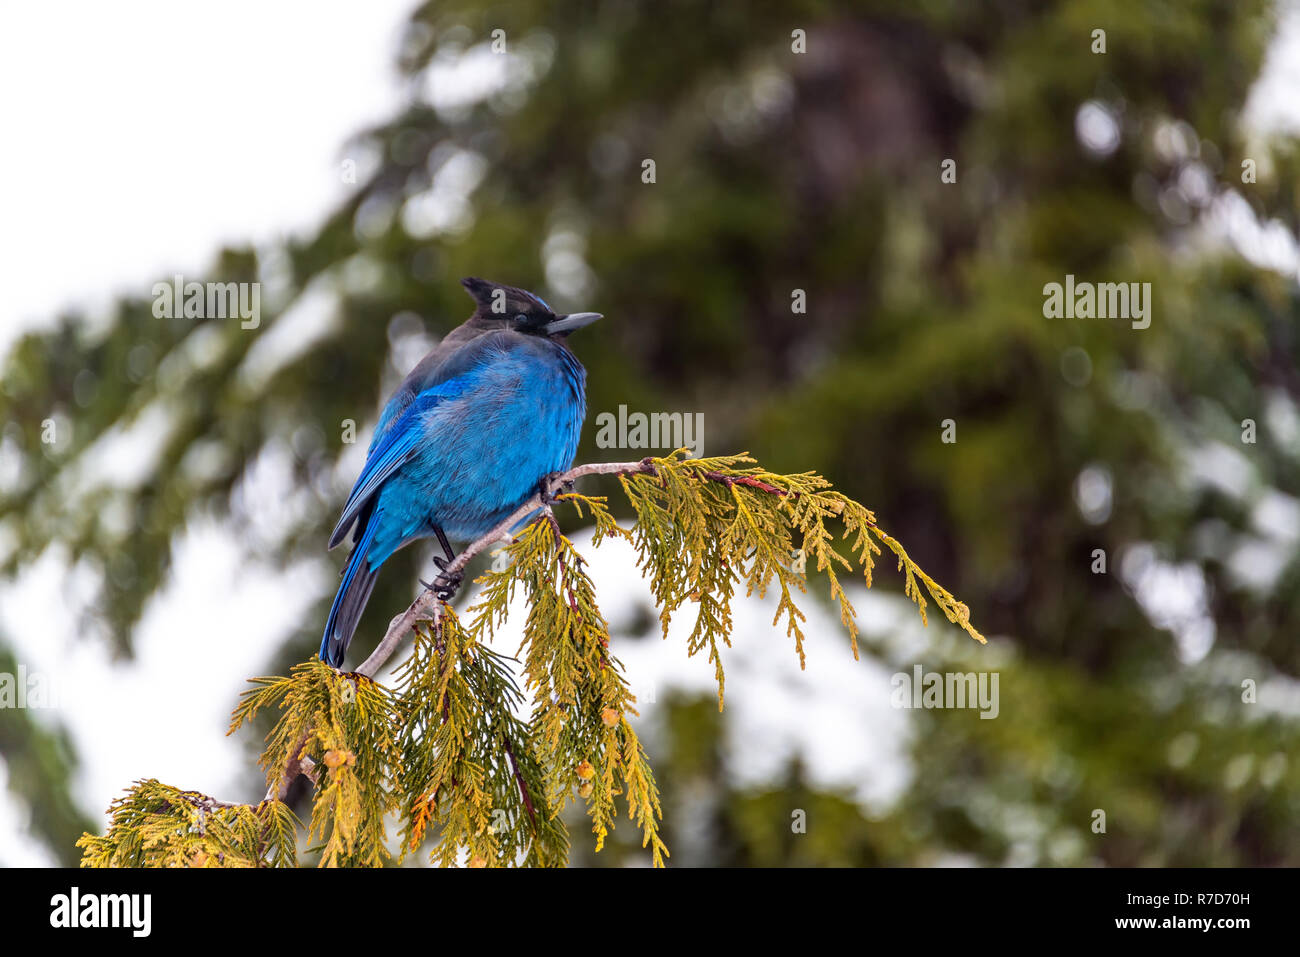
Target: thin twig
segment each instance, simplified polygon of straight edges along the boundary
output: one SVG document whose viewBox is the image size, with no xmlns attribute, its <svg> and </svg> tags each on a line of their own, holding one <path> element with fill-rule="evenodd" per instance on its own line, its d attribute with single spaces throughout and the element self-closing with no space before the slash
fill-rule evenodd
<svg viewBox="0 0 1300 957">
<path fill-rule="evenodd" d="M 290 757 L 278 784 L 269 786 L 263 801 L 284 801 L 293 782 L 304 769 L 300 754 L 306 744 L 311 730 L 305 730 L 296 743 L 290 753 Z"/>
<path fill-rule="evenodd" d="M 705 471 L 698 474 L 703 477 L 715 481 L 720 482 L 729 488 L 735 484 L 739 484 L 758 489 L 771 494 L 786 495 L 787 491 L 757 479 L 750 476 L 730 476 L 714 471 Z M 795 493 L 796 498 L 799 493 Z"/>
<path fill-rule="evenodd" d="M 518 763 L 511 744 L 510 738 L 503 733 L 504 746 L 520 791 L 523 803 L 533 825 L 536 826 L 536 813 L 527 788 L 525 780 L 520 771 Z"/>
</svg>

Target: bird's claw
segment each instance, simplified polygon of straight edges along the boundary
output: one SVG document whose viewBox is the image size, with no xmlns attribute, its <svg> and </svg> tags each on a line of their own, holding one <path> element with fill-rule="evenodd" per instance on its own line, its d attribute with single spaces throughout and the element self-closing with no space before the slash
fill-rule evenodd
<svg viewBox="0 0 1300 957">
<path fill-rule="evenodd" d="M 538 484 L 538 494 L 543 505 L 549 505 L 554 503 L 560 495 L 574 491 L 574 481 L 570 479 L 560 484 L 553 493 L 551 489 L 552 484 L 558 480 L 563 473 L 557 472 L 552 472 L 543 477 Z"/>
<path fill-rule="evenodd" d="M 449 602 L 455 595 L 463 582 L 463 574 L 458 572 L 448 575 L 445 570 L 446 562 L 435 558 L 434 561 L 444 572 L 436 577 L 432 583 L 421 580 L 423 586 L 434 593 L 435 597 L 444 602 Z"/>
</svg>

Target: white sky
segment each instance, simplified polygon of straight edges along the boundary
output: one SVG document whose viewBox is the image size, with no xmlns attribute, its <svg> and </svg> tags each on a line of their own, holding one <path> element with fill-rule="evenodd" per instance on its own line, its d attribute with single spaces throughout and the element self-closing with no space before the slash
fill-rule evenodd
<svg viewBox="0 0 1300 957">
<path fill-rule="evenodd" d="M 369 0 L 365 5 L 331 0 L 224 0 L 220 3 L 129 0 L 111 3 L 46 0 L 6 5 L 0 37 L 0 176 L 0 266 L 5 294 L 0 304 L 0 354 L 20 321 L 44 320 L 65 303 L 101 306 L 117 291 L 145 295 L 158 276 L 202 270 L 223 242 L 263 241 L 287 231 L 309 229 L 345 192 L 339 168 L 346 137 L 392 111 L 398 78 L 393 64 L 398 28 L 413 5 L 412 0 Z"/>
<path fill-rule="evenodd" d="M 348 189 L 339 176 L 342 144 L 356 130 L 391 114 L 400 92 L 392 62 L 398 28 L 411 0 L 374 0 L 361 6 L 336 0 L 74 3 L 7 4 L 0 36 L 0 270 L 0 356 L 18 333 L 71 303 L 100 308 L 119 292 L 143 295 L 160 275 L 201 271 L 223 241 L 266 241 L 285 232 L 310 230 Z M 75 792 L 93 816 L 137 777 L 150 776 L 227 799 L 256 798 L 230 792 L 245 755 L 240 743 L 222 736 L 242 678 L 261 673 L 277 639 L 333 581 L 328 558 L 289 569 L 239 569 L 237 546 L 223 529 L 200 523 L 178 545 L 173 582 L 150 606 L 138 632 L 136 661 L 112 665 L 98 641 L 78 641 L 73 622 L 49 613 L 85 592 L 84 582 L 51 554 L 0 595 L 0 621 L 28 668 L 60 676 L 65 707 L 47 715 L 70 726 L 84 760 Z M 906 785 L 906 716 L 888 708 L 888 675 L 877 664 L 852 664 L 834 623 L 810 602 L 809 671 L 800 673 L 787 639 L 770 628 L 771 609 L 751 603 L 738 611 L 737 650 L 728 655 L 729 749 L 740 779 L 756 783 L 775 773 L 792 749 L 802 750 L 816 781 L 848 788 L 870 807 L 885 804 Z M 1300 128 L 1300 29 L 1293 15 L 1251 106 L 1251 121 L 1264 128 Z M 648 641 L 618 650 L 640 690 L 677 683 L 709 692 L 712 669 L 701 659 L 685 660 L 680 641 Z M 607 614 L 615 622 L 644 593 L 629 560 L 603 553 L 593 566 Z M 9 863 L 48 863 L 48 853 L 24 835 L 26 812 L 0 787 L 0 858 Z M 898 607 L 881 596 L 859 606 L 864 618 L 893 623 Z"/>
</svg>

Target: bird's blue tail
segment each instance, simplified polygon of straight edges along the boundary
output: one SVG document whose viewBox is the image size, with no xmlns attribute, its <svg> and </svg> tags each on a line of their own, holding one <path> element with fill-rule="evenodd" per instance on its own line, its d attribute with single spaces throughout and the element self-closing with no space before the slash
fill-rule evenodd
<svg viewBox="0 0 1300 957">
<path fill-rule="evenodd" d="M 343 578 L 329 612 L 319 653 L 321 660 L 336 668 L 342 667 L 346 650 L 353 636 L 378 576 L 378 567 L 371 569 L 366 557 L 379 523 L 371 514 L 360 538 L 355 544 L 343 573 Z"/>
</svg>

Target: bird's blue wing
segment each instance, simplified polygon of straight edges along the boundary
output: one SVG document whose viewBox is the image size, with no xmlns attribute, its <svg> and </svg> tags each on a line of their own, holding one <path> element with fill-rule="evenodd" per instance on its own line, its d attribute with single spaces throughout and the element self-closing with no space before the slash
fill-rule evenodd
<svg viewBox="0 0 1300 957">
<path fill-rule="evenodd" d="M 395 392 L 382 410 L 374 431 L 368 455 L 373 454 L 385 437 L 392 423 L 398 420 L 418 395 L 435 390 L 446 384 L 471 374 L 486 362 L 491 361 L 492 353 L 508 352 L 514 340 L 499 331 L 480 335 L 466 342 L 454 343 L 448 340 L 430 352 L 411 372 Z"/>
<path fill-rule="evenodd" d="M 399 390 L 384 407 L 376 424 L 370 447 L 367 453 L 367 462 L 390 433 L 389 427 L 408 409 L 419 393 L 415 390 L 404 392 Z"/>
<path fill-rule="evenodd" d="M 390 476 L 407 461 L 424 438 L 420 420 L 422 415 L 439 404 L 462 394 L 468 385 L 464 376 L 445 381 L 421 392 L 405 407 L 385 431 L 377 433 L 364 466 L 344 507 L 343 512 L 330 537 L 328 547 L 333 548 L 343 540 L 352 524 Z"/>
</svg>

